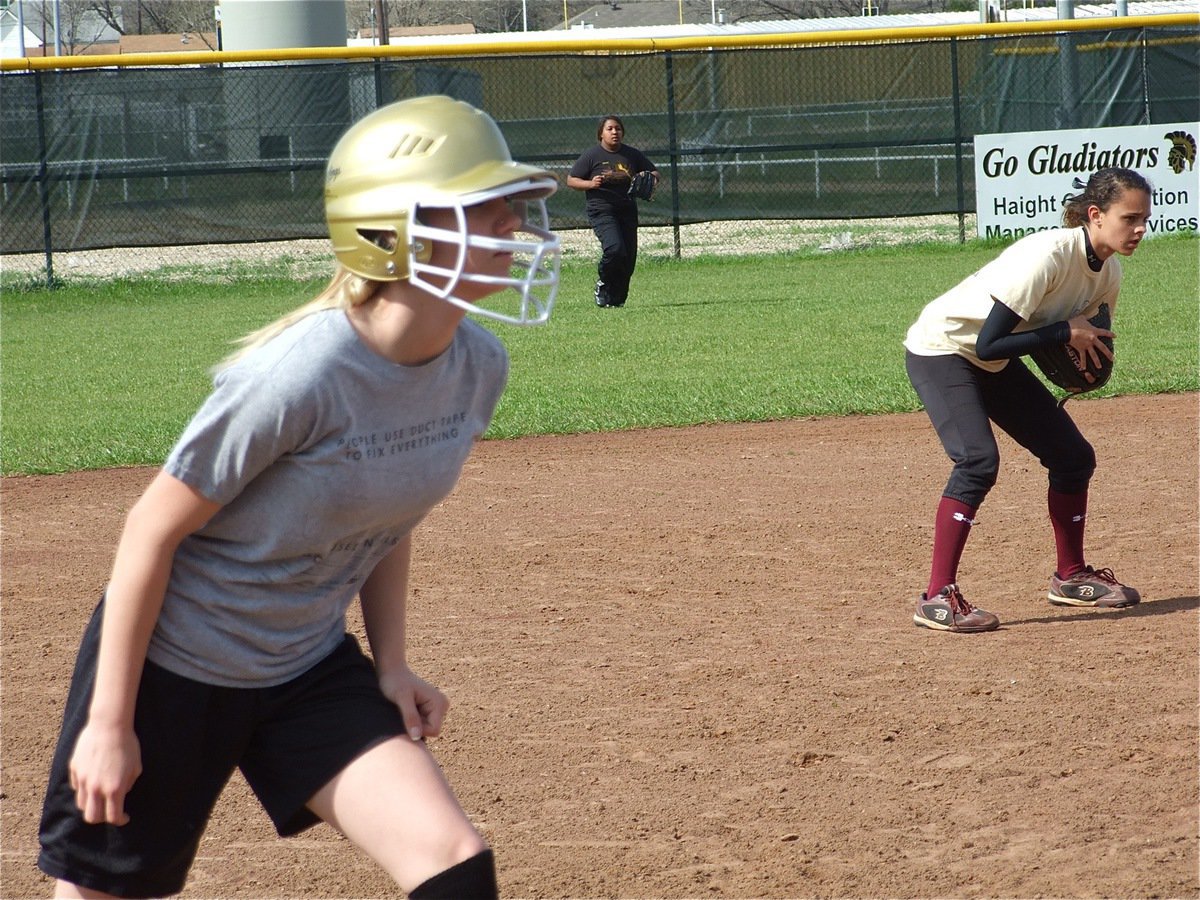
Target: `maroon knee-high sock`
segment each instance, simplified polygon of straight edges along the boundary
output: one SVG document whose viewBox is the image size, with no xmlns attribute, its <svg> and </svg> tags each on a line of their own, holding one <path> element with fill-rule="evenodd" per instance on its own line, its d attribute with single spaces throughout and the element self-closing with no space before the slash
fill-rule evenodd
<svg viewBox="0 0 1200 900">
<path fill-rule="evenodd" d="M 965 547 L 977 509 L 948 497 L 942 497 L 936 512 L 933 555 L 928 591 L 928 596 L 932 597 L 947 585 L 956 582 L 958 565 Z"/>
<path fill-rule="evenodd" d="M 1065 494 L 1048 488 L 1047 503 L 1056 545 L 1057 565 L 1056 574 L 1061 578 L 1068 578 L 1085 568 L 1084 541 L 1088 495 L 1087 491 L 1077 494 Z"/>
</svg>

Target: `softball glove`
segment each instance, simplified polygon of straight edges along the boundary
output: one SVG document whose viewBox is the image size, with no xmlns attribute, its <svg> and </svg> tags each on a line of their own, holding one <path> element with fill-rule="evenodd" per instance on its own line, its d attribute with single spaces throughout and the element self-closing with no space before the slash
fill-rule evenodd
<svg viewBox="0 0 1200 900">
<path fill-rule="evenodd" d="M 1094 390 L 1103 386 L 1111 377 L 1114 361 L 1100 354 L 1100 366 L 1093 366 L 1087 356 L 1081 357 L 1075 349 L 1067 343 L 1059 344 L 1044 345 L 1031 352 L 1030 356 L 1048 380 L 1067 391 L 1069 396 Z M 1088 320 L 1096 328 L 1111 329 L 1111 313 L 1108 304 L 1102 304 L 1097 314 Z M 1109 349 L 1113 351 L 1113 339 L 1105 337 L 1099 338 Z M 1092 380 L 1088 381 L 1087 374 L 1092 375 Z"/>
<path fill-rule="evenodd" d="M 629 185 L 628 194 L 631 198 L 648 201 L 652 200 L 657 183 L 652 173 L 648 171 L 642 171 L 633 176 Z"/>
</svg>

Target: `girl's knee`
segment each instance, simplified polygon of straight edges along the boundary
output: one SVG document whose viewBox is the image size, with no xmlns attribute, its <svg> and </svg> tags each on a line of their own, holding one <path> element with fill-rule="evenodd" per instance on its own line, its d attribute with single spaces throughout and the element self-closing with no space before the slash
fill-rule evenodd
<svg viewBox="0 0 1200 900">
<path fill-rule="evenodd" d="M 945 490 L 945 495 L 956 498 L 978 507 L 997 482 L 1000 463 L 999 454 L 998 450 L 977 453 L 968 458 L 956 462 Z"/>
<path fill-rule="evenodd" d="M 1069 456 L 1046 461 L 1050 485 L 1052 489 L 1065 494 L 1079 493 L 1086 490 L 1098 464 L 1094 449 L 1087 441 L 1082 441 Z"/>
</svg>

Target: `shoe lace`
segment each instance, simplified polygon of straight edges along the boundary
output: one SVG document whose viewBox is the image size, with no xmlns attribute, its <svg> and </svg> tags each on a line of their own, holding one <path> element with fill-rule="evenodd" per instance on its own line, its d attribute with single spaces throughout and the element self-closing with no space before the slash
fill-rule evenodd
<svg viewBox="0 0 1200 900">
<path fill-rule="evenodd" d="M 953 613 L 957 616 L 967 617 L 973 612 L 973 607 L 963 596 L 960 590 L 956 584 L 951 584 L 946 587 L 947 598 L 951 607 Z"/>
<path fill-rule="evenodd" d="M 1107 567 L 1100 569 L 1093 569 L 1091 567 L 1084 573 L 1088 577 L 1114 585 L 1120 585 L 1121 583 L 1116 578 L 1112 569 Z"/>
</svg>

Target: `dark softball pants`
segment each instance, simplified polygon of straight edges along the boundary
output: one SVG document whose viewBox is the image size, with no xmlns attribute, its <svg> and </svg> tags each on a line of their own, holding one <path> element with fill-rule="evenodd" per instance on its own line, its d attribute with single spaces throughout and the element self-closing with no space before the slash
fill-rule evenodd
<svg viewBox="0 0 1200 900">
<path fill-rule="evenodd" d="M 214 806 L 235 769 L 239 768 L 281 836 L 296 835 L 321 820 L 307 808 L 308 799 L 362 753 L 386 739 L 405 734 L 399 709 L 381 693 L 373 663 L 363 655 L 355 638 L 347 634 L 335 650 L 300 676 L 271 688 L 231 688 L 202 684 L 146 661 L 137 697 L 134 728 L 139 741 L 143 770 L 125 799 L 130 822 L 123 826 L 84 823 L 70 783 L 69 762 L 80 733 L 87 722 L 98 656 L 104 603 L 96 607 L 81 644 L 63 716 L 63 726 L 52 763 L 39 834 L 39 866 L 48 876 L 121 897 L 159 898 L 182 891 Z"/>
<path fill-rule="evenodd" d="M 1000 454 L 991 423 L 999 427 L 1020 445 L 1030 451 L 1048 472 L 1050 489 L 1063 494 L 1085 493 L 1096 465 L 1095 451 L 1051 393 L 1019 359 L 1011 359 L 1000 372 L 986 372 L 958 355 L 920 356 L 906 351 L 906 368 L 911 382 L 924 406 L 944 448 L 954 465 L 942 495 L 978 509 L 998 477 Z"/>
<path fill-rule="evenodd" d="M 628 295 L 630 282 L 636 263 L 638 248 L 637 232 L 639 223 L 637 208 L 634 206 L 627 210 L 617 211 L 597 211 L 588 213 L 589 222 L 601 245 L 602 254 L 598 266 L 598 277 L 603 286 L 597 299 L 613 304 L 624 304 Z"/>
</svg>

